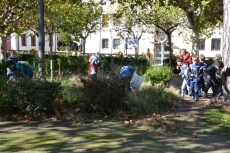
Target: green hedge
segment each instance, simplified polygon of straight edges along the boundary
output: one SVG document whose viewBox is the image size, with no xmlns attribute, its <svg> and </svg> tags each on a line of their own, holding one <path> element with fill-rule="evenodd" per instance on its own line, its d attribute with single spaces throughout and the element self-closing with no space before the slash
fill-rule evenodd
<svg viewBox="0 0 230 153">
<path fill-rule="evenodd" d="M 29 114 L 31 117 L 36 118 L 40 117 L 43 115 L 49 115 L 54 114 L 54 109 L 57 108 L 63 98 L 62 88 L 59 83 L 54 82 L 42 81 L 37 80 L 24 82 L 24 81 L 19 82 L 17 83 L 11 82 L 7 83 L 5 79 L 1 78 L 0 79 L 0 112 L 0 116 L 8 115 L 16 113 L 18 111 L 23 114 Z"/>
<path fill-rule="evenodd" d="M 59 55 L 53 55 L 52 60 L 53 58 L 54 71 L 59 71 L 57 70 L 68 72 L 80 72 L 86 74 L 87 74 L 88 70 L 88 62 L 89 56 L 77 56 Z M 101 57 L 100 60 L 100 69 L 105 71 L 109 73 L 111 66 L 112 63 L 119 66 L 130 64 L 130 63 L 137 67 L 138 71 L 140 74 L 144 74 L 148 65 L 146 59 L 141 59 L 118 57 Z M 18 54 L 18 57 L 19 61 L 25 61 L 31 66 L 36 69 L 37 67 L 38 60 L 34 55 L 30 54 Z M 45 55 L 45 67 L 49 72 L 50 66 L 50 59 L 49 55 Z M 5 68 L 4 65 L 0 65 L 1 72 L 5 72 Z"/>
</svg>

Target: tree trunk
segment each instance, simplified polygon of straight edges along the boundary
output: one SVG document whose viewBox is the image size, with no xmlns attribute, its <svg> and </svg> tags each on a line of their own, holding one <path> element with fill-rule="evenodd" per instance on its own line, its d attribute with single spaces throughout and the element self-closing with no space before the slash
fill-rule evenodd
<svg viewBox="0 0 230 153">
<path fill-rule="evenodd" d="M 224 18 L 223 35 L 223 39 L 222 43 L 223 47 L 222 53 L 224 65 L 225 65 L 223 71 L 223 88 L 224 94 L 226 98 L 226 99 L 230 100 L 230 67 L 230 42 L 230 23 L 229 19 L 230 17 L 230 0 L 224 0 Z"/>
<path fill-rule="evenodd" d="M 173 65 L 172 60 L 172 53 L 173 55 L 172 45 L 171 32 L 167 32 L 166 34 L 168 38 L 169 48 L 169 66 L 172 66 Z"/>
<path fill-rule="evenodd" d="M 45 44 L 45 40 L 44 23 L 44 0 L 39 0 L 38 3 L 38 24 L 39 30 L 38 35 L 39 40 L 38 53 L 38 75 L 40 79 L 44 79 L 45 78 L 44 71 L 45 71 L 44 66 L 45 62 L 44 60 Z"/>
<path fill-rule="evenodd" d="M 83 55 L 85 55 L 85 50 L 86 42 L 86 38 L 82 38 L 83 41 L 82 46 Z"/>
<path fill-rule="evenodd" d="M 0 62 L 1 62 L 6 59 L 6 42 L 7 38 L 5 36 L 1 36 L 1 42 L 2 40 L 1 47 L 1 54 L 0 52 L 1 56 Z"/>
<path fill-rule="evenodd" d="M 191 50 L 192 55 L 197 56 L 199 56 L 199 31 L 195 29 L 193 29 L 194 37 L 192 39 L 192 52 Z"/>
<path fill-rule="evenodd" d="M 50 58 L 52 61 L 53 49 L 52 51 L 53 43 L 53 34 L 49 34 L 49 40 L 50 54 Z"/>
</svg>

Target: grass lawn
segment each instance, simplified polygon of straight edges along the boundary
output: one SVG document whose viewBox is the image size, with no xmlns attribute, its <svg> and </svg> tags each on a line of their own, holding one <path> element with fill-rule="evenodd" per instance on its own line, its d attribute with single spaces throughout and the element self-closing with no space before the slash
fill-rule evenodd
<svg viewBox="0 0 230 153">
<path fill-rule="evenodd" d="M 44 123 L 40 122 L 33 123 L 17 122 L 0 122 L 0 152 L 36 152 L 40 153 L 45 152 L 108 152 L 125 152 L 133 150 L 135 148 L 141 149 L 142 147 L 137 145 L 145 139 L 147 133 L 133 125 L 127 125 L 123 123 L 119 122 L 94 122 L 86 124 L 78 124 L 74 125 L 64 122 L 48 122 Z"/>
<path fill-rule="evenodd" d="M 229 111 L 222 110 L 220 107 L 212 107 L 208 109 L 207 108 L 205 114 L 209 122 L 210 121 L 212 124 L 214 130 L 215 128 L 215 131 L 220 132 L 225 134 L 230 135 L 230 115 Z"/>
</svg>

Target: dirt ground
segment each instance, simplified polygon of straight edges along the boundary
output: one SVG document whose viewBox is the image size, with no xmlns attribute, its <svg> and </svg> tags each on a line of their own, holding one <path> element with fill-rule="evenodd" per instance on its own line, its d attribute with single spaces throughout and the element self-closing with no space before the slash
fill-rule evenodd
<svg viewBox="0 0 230 153">
<path fill-rule="evenodd" d="M 100 153 L 104 152 L 113 153 L 120 153 L 124 152 L 137 153 L 230 153 L 230 137 L 224 133 L 220 133 L 216 131 L 217 126 L 211 126 L 204 114 L 202 107 L 204 103 L 207 99 L 201 99 L 197 102 L 191 102 L 190 97 L 186 97 L 179 106 L 169 113 L 163 116 L 170 123 L 169 126 L 163 126 L 150 131 L 146 127 L 134 122 L 130 124 L 127 124 L 123 122 L 97 120 L 86 123 L 82 123 L 72 124 L 68 122 L 53 121 L 39 122 L 32 122 L 28 123 L 24 122 L 0 122 L 0 152 L 49 152 L 53 153 L 64 152 Z M 171 84 L 173 84 L 179 88 L 181 84 L 181 78 L 178 76 L 173 76 Z"/>
</svg>

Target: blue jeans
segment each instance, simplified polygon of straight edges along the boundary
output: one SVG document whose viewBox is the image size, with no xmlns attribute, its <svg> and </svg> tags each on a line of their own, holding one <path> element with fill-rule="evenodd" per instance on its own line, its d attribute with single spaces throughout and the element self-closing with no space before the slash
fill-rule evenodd
<svg viewBox="0 0 230 153">
<path fill-rule="evenodd" d="M 198 99 L 199 97 L 199 90 L 200 92 L 199 82 L 195 82 L 191 81 L 190 84 L 190 89 L 192 93 L 193 97 L 193 99 Z"/>
<path fill-rule="evenodd" d="M 182 83 L 181 90 L 181 96 L 184 97 L 184 95 L 188 93 L 189 89 L 189 86 L 187 85 L 187 81 L 185 78 Z"/>
</svg>

